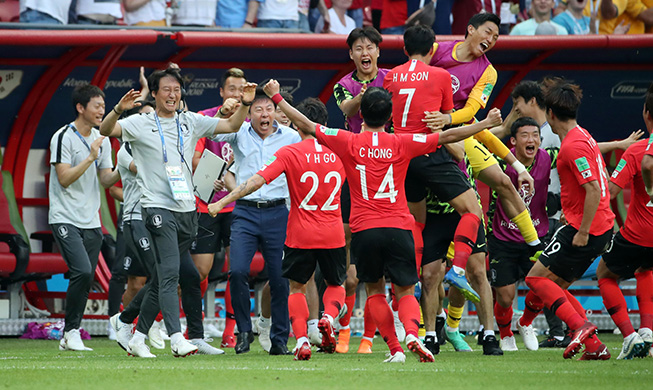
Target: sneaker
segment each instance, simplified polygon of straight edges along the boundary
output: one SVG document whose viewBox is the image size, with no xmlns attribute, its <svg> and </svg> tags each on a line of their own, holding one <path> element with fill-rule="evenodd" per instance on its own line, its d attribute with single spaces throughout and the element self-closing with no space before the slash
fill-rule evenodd
<svg viewBox="0 0 653 390">
<path fill-rule="evenodd" d="M 446 336 L 445 332 L 446 318 L 444 317 L 436 317 L 436 332 L 438 339 L 438 341 L 437 341 L 440 345 L 444 345 L 446 342 Z"/>
<path fill-rule="evenodd" d="M 400 342 L 404 342 L 406 338 L 406 332 L 404 327 L 403 324 L 399 318 L 399 316 L 398 312 L 394 311 L 393 310 L 394 324 L 394 325 L 398 341 Z"/>
<path fill-rule="evenodd" d="M 351 332 L 351 331 L 350 327 L 346 329 L 342 329 L 339 331 L 338 340 L 335 351 L 338 353 L 347 353 L 349 349 L 349 344 Z"/>
<path fill-rule="evenodd" d="M 269 352 L 271 348 L 272 344 L 270 337 L 270 323 L 266 326 L 263 325 L 259 316 L 256 323 L 256 327 L 259 331 L 259 335 L 258 337 L 259 343 L 265 352 Z"/>
<path fill-rule="evenodd" d="M 494 335 L 488 335 L 483 338 L 483 355 L 494 356 L 503 356 L 503 351 L 500 347 L 499 342 Z"/>
<path fill-rule="evenodd" d="M 456 331 L 450 332 L 446 329 L 445 334 L 449 342 L 451 342 L 454 348 L 458 352 L 472 352 L 472 349 L 464 340 L 458 329 L 454 330 Z"/>
<path fill-rule="evenodd" d="M 423 344 L 417 337 L 411 334 L 408 334 L 405 339 L 407 348 L 414 354 L 417 356 L 420 362 L 434 362 L 434 356 Z"/>
<path fill-rule="evenodd" d="M 198 347 L 187 340 L 183 338 L 179 338 L 181 339 L 176 343 L 171 343 L 171 350 L 174 357 L 185 357 L 194 354 L 198 352 Z"/>
<path fill-rule="evenodd" d="M 539 344 L 533 328 L 532 324 L 527 326 L 523 326 L 517 321 L 517 327 L 527 350 L 535 351 L 539 349 Z"/>
<path fill-rule="evenodd" d="M 92 351 L 92 349 L 85 346 L 81 338 L 79 329 L 73 329 L 64 333 L 64 335 L 60 341 L 59 348 L 62 351 Z"/>
<path fill-rule="evenodd" d="M 138 339 L 138 342 L 135 338 L 131 338 L 133 339 L 129 341 L 128 346 L 129 348 L 128 355 L 136 357 L 145 358 L 156 358 L 156 355 L 152 354 L 149 348 L 142 339 Z"/>
<path fill-rule="evenodd" d="M 161 350 L 165 349 L 165 342 L 161 335 L 161 330 L 159 322 L 155 321 L 148 332 L 148 337 L 149 343 L 153 348 Z"/>
<path fill-rule="evenodd" d="M 308 330 L 307 334 L 309 341 L 312 345 L 318 346 L 318 347 L 322 345 L 322 335 L 317 327 L 309 327 Z"/>
<path fill-rule="evenodd" d="M 425 336 L 424 346 L 434 355 L 438 355 L 440 351 L 440 345 L 438 341 L 436 341 L 434 336 Z"/>
<path fill-rule="evenodd" d="M 332 323 L 327 316 L 323 316 L 318 323 L 318 327 L 322 336 L 322 341 L 321 348 L 327 353 L 334 353 L 336 348 L 336 340 L 334 332 Z"/>
<path fill-rule="evenodd" d="M 638 357 L 646 357 L 650 355 L 653 356 L 653 348 L 651 348 L 653 344 L 653 333 L 651 329 L 647 328 L 640 328 L 638 332 L 643 341 L 645 345 L 644 349 Z"/>
<path fill-rule="evenodd" d="M 301 346 L 295 349 L 294 354 L 294 360 L 309 360 L 311 356 L 311 348 L 309 344 L 310 343 L 304 342 Z"/>
<path fill-rule="evenodd" d="M 107 338 L 112 341 L 116 341 L 116 333 L 110 323 L 108 323 L 107 326 Z"/>
<path fill-rule="evenodd" d="M 467 300 L 475 303 L 480 302 L 480 297 L 474 289 L 470 285 L 464 275 L 457 275 L 452 267 L 445 275 L 444 280 L 459 290 Z"/>
<path fill-rule="evenodd" d="M 120 312 L 110 318 L 110 323 L 116 333 L 116 340 L 120 347 L 124 349 L 126 352 L 130 353 L 128 344 L 132 337 L 133 333 L 134 325 L 125 323 L 120 320 Z"/>
<path fill-rule="evenodd" d="M 602 343 L 603 344 L 600 344 L 596 351 L 592 352 L 585 351 L 579 360 L 609 360 L 611 356 L 606 346 Z"/>
<path fill-rule="evenodd" d="M 219 330 L 216 326 L 212 324 L 208 324 L 208 325 L 204 327 L 204 334 L 205 338 L 222 338 L 223 334 L 223 332 Z"/>
<path fill-rule="evenodd" d="M 630 360 L 634 357 L 639 357 L 643 351 L 647 350 L 644 342 L 641 336 L 637 332 L 633 332 L 632 334 L 624 338 L 622 349 L 620 353 L 617 358 L 619 360 Z"/>
<path fill-rule="evenodd" d="M 362 339 L 358 349 L 357 353 L 362 354 L 371 354 L 372 352 L 372 345 L 373 345 L 372 341 L 366 339 Z"/>
<path fill-rule="evenodd" d="M 514 336 L 515 335 L 511 336 L 505 337 L 500 340 L 500 346 L 501 350 L 506 351 L 518 351 L 518 347 L 516 345 L 516 340 Z"/>
<path fill-rule="evenodd" d="M 396 353 L 383 361 L 385 363 L 405 363 L 406 359 L 405 353 L 401 352 L 396 352 Z"/>
<path fill-rule="evenodd" d="M 197 347 L 197 354 L 206 355 L 221 355 L 226 353 L 222 349 L 216 348 L 207 343 L 204 339 L 194 339 L 189 341 L 191 344 Z"/>
<path fill-rule="evenodd" d="M 569 359 L 579 352 L 580 349 L 586 339 L 597 331 L 597 326 L 588 321 L 584 321 L 586 322 L 579 328 L 574 331 L 573 336 L 569 344 L 564 351 L 563 356 L 565 359 Z"/>
<path fill-rule="evenodd" d="M 221 344 L 221 348 L 235 348 L 236 342 L 235 337 L 232 335 L 226 335 L 228 336 L 223 335 Z"/>
<path fill-rule="evenodd" d="M 571 340 L 571 338 L 567 335 L 562 339 L 564 340 L 559 340 L 552 336 L 548 336 L 547 339 L 544 340 L 539 343 L 539 348 L 566 348 Z"/>
</svg>

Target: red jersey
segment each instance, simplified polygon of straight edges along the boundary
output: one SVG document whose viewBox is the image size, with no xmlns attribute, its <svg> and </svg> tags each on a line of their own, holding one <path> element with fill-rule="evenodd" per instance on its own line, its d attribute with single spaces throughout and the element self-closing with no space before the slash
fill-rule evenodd
<svg viewBox="0 0 653 390">
<path fill-rule="evenodd" d="M 650 198 L 646 192 L 641 171 L 641 162 L 648 145 L 648 140 L 641 140 L 631 146 L 627 149 L 612 175 L 611 182 L 623 189 L 632 181 L 632 191 L 631 200 L 626 219 L 623 226 L 620 230 L 621 234 L 629 241 L 635 244 L 646 247 L 653 247 L 653 204 L 650 204 Z"/>
<path fill-rule="evenodd" d="M 649 155 L 653 156 L 653 147 L 651 147 L 651 144 L 653 144 L 653 134 L 649 137 L 648 142 L 648 143 L 645 149 L 645 155 Z"/>
<path fill-rule="evenodd" d="M 320 143 L 328 147 L 342 159 L 349 184 L 351 197 L 351 208 L 350 225 L 352 232 L 375 228 L 394 228 L 410 230 L 415 222 L 408 209 L 404 187 L 406 172 L 411 159 L 417 156 L 435 151 L 438 147 L 439 134 L 396 135 L 383 132 L 371 132 L 367 131 L 357 134 L 346 131 L 317 126 L 316 135 Z"/>
<path fill-rule="evenodd" d="M 562 210 L 569 224 L 579 230 L 582 219 L 586 193 L 582 185 L 592 181 L 598 181 L 601 193 L 601 199 L 595 216 L 592 222 L 589 233 L 596 236 L 603 234 L 612 228 L 614 223 L 614 215 L 610 209 L 610 195 L 608 189 L 608 182 L 605 172 L 605 165 L 597 143 L 587 131 L 579 126 L 569 132 L 562 142 L 557 163 L 557 167 L 561 185 L 561 196 Z"/>
<path fill-rule="evenodd" d="M 385 75 L 383 87 L 392 93 L 393 110 L 392 114 L 395 133 L 431 133 L 423 121 L 425 111 L 447 111 L 453 109 L 453 96 L 450 73 L 443 69 L 428 65 L 421 61 L 413 59 L 404 64 L 394 68 Z"/>
<path fill-rule="evenodd" d="M 269 183 L 282 174 L 286 175 L 291 202 L 285 243 L 288 247 L 304 249 L 330 249 L 344 247 L 345 243 L 340 203 L 340 191 L 345 178 L 342 162 L 332 151 L 321 145 L 314 139 L 307 139 L 298 143 L 282 147 L 274 155 L 261 169 L 258 173 Z"/>
</svg>

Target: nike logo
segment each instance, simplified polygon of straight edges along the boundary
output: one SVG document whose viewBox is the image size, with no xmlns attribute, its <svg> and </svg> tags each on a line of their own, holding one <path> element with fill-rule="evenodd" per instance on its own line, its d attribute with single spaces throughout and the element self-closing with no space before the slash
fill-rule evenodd
<svg viewBox="0 0 653 390">
<path fill-rule="evenodd" d="M 491 157 L 492 156 L 487 156 L 487 157 L 482 160 L 484 161 L 488 161 Z"/>
<path fill-rule="evenodd" d="M 606 349 L 602 350 L 598 355 L 599 356 L 607 355 L 608 353 Z"/>
<path fill-rule="evenodd" d="M 156 133 L 157 131 L 158 133 L 158 129 L 152 129 L 151 131 Z"/>
<path fill-rule="evenodd" d="M 476 244 L 476 248 L 478 249 L 482 249 L 485 245 L 485 243 L 481 244 Z"/>
<path fill-rule="evenodd" d="M 578 337 L 577 335 L 571 343 L 579 344 L 581 343 L 580 339 L 580 335 L 578 335 Z"/>
</svg>

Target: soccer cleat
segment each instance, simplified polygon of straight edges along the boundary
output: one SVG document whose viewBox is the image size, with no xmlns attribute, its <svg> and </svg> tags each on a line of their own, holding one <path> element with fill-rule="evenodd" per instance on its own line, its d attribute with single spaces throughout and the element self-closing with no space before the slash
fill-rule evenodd
<svg viewBox="0 0 653 390">
<path fill-rule="evenodd" d="M 434 355 L 438 355 L 440 351 L 440 345 L 438 341 L 436 341 L 434 336 L 425 336 L 424 346 Z"/>
<path fill-rule="evenodd" d="M 438 339 L 438 341 L 437 341 L 440 345 L 444 345 L 446 342 L 446 336 L 445 332 L 446 326 L 445 328 L 446 322 L 446 317 L 436 317 L 436 332 Z"/>
<path fill-rule="evenodd" d="M 503 351 L 500 347 L 499 342 L 494 335 L 488 335 L 483 338 L 483 355 L 494 356 L 503 356 Z"/>
<path fill-rule="evenodd" d="M 622 349 L 620 353 L 617 358 L 619 360 L 630 360 L 634 357 L 639 357 L 646 349 L 646 345 L 641 336 L 637 332 L 633 332 L 632 334 L 624 338 Z"/>
<path fill-rule="evenodd" d="M 444 280 L 459 290 L 467 300 L 475 303 L 480 302 L 480 297 L 474 289 L 470 285 L 464 275 L 457 275 L 452 267 L 445 275 Z"/>
<path fill-rule="evenodd" d="M 406 359 L 405 353 L 397 351 L 394 355 L 392 355 L 383 361 L 385 363 L 405 363 Z"/>
<path fill-rule="evenodd" d="M 197 354 L 206 355 L 221 355 L 226 353 L 222 349 L 216 348 L 212 346 L 202 339 L 194 339 L 189 342 L 197 347 Z"/>
<path fill-rule="evenodd" d="M 258 339 L 260 344 L 264 351 L 269 352 L 272 344 L 270 337 L 270 323 L 266 326 L 262 325 L 261 318 L 260 316 L 257 321 L 256 326 L 259 331 L 259 335 Z"/>
<path fill-rule="evenodd" d="M 234 348 L 236 344 L 236 341 L 234 336 L 232 335 L 226 335 L 228 336 L 223 335 L 221 344 L 221 348 Z"/>
<path fill-rule="evenodd" d="M 539 344 L 533 328 L 532 324 L 526 326 L 522 326 L 518 320 L 517 325 L 518 329 L 527 350 L 535 351 L 539 349 Z"/>
<path fill-rule="evenodd" d="M 110 323 L 116 333 L 116 340 L 120 347 L 124 349 L 126 352 L 130 353 L 128 344 L 132 337 L 134 325 L 125 323 L 120 320 L 120 312 L 110 318 Z"/>
<path fill-rule="evenodd" d="M 539 348 L 566 348 L 571 340 L 571 338 L 567 335 L 562 339 L 564 340 L 559 340 L 552 336 L 548 336 L 547 339 L 544 340 L 539 343 Z"/>
<path fill-rule="evenodd" d="M 64 333 L 64 335 L 60 341 L 59 348 L 62 351 L 92 351 L 92 349 L 85 346 L 81 338 L 79 329 L 73 329 Z"/>
<path fill-rule="evenodd" d="M 294 360 L 309 360 L 311 356 L 311 348 L 309 344 L 310 343 L 304 342 L 301 346 L 295 349 L 294 354 Z"/>
<path fill-rule="evenodd" d="M 133 338 L 129 341 L 128 346 L 129 348 L 128 355 L 136 357 L 145 358 L 156 358 L 156 355 L 151 353 L 149 347 L 145 344 L 143 340 L 139 338 Z"/>
<path fill-rule="evenodd" d="M 398 341 L 400 342 L 404 342 L 406 338 L 406 332 L 404 327 L 403 324 L 399 318 L 399 315 L 397 311 L 393 311 L 394 323 L 394 325 Z"/>
<path fill-rule="evenodd" d="M 406 337 L 406 345 L 409 350 L 418 357 L 420 362 L 435 362 L 433 354 L 429 351 L 417 337 L 409 333 Z"/>
<path fill-rule="evenodd" d="M 148 332 L 148 337 L 149 343 L 153 348 L 161 350 L 165 349 L 165 341 L 161 335 L 161 328 L 159 322 L 155 321 L 150 328 Z"/>
<path fill-rule="evenodd" d="M 318 346 L 318 347 L 322 345 L 322 336 L 318 328 L 316 327 L 309 327 L 308 330 L 307 334 L 309 341 L 312 345 Z"/>
<path fill-rule="evenodd" d="M 339 331 L 338 340 L 335 351 L 338 353 L 347 353 L 349 350 L 349 344 L 351 332 L 351 328 L 346 328 L 348 329 L 342 329 Z"/>
<path fill-rule="evenodd" d="M 646 347 L 642 351 L 640 355 L 636 356 L 642 358 L 650 355 L 653 356 L 653 349 L 651 348 L 653 344 L 653 333 L 651 329 L 647 328 L 640 328 L 638 332 L 644 343 Z"/>
<path fill-rule="evenodd" d="M 611 356 L 605 344 L 601 343 L 598 347 L 594 352 L 589 352 L 586 350 L 583 354 L 579 360 L 609 360 Z"/>
<path fill-rule="evenodd" d="M 518 348 L 516 344 L 516 340 L 514 336 L 515 335 L 511 336 L 510 336 L 502 338 L 500 342 L 500 348 L 504 351 L 518 351 Z"/>
<path fill-rule="evenodd" d="M 472 352 L 472 349 L 464 340 L 458 329 L 454 330 L 456 331 L 450 332 L 446 329 L 445 333 L 448 341 L 453 345 L 454 349 L 458 352 Z"/>
<path fill-rule="evenodd" d="M 204 330 L 204 334 L 205 338 L 219 338 L 223 337 L 223 332 L 219 330 L 216 326 L 212 324 L 208 324 L 205 328 Z"/>
<path fill-rule="evenodd" d="M 576 355 L 579 351 L 584 341 L 593 334 L 597 332 L 597 326 L 588 321 L 584 321 L 586 322 L 579 328 L 574 331 L 571 341 L 564 351 L 563 356 L 565 359 L 569 359 Z"/>
<path fill-rule="evenodd" d="M 362 339 L 358 349 L 357 353 L 362 354 L 371 354 L 372 352 L 372 341 L 366 339 Z"/>
<path fill-rule="evenodd" d="M 325 316 L 323 316 L 318 323 L 318 327 L 322 336 L 322 341 L 321 348 L 327 353 L 334 353 L 336 349 L 336 340 L 332 324 L 330 320 Z"/>
<path fill-rule="evenodd" d="M 198 347 L 187 340 L 181 337 L 178 342 L 175 343 L 171 342 L 171 350 L 174 357 L 185 357 L 194 354 L 198 352 Z"/>
</svg>

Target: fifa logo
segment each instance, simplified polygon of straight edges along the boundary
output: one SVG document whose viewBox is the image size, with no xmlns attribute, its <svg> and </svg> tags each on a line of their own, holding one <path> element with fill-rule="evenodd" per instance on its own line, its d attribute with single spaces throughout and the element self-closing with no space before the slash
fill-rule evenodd
<svg viewBox="0 0 653 390">
<path fill-rule="evenodd" d="M 61 238 L 67 238 L 68 234 L 68 230 L 66 226 L 59 226 L 58 228 L 58 232 Z"/>
</svg>

